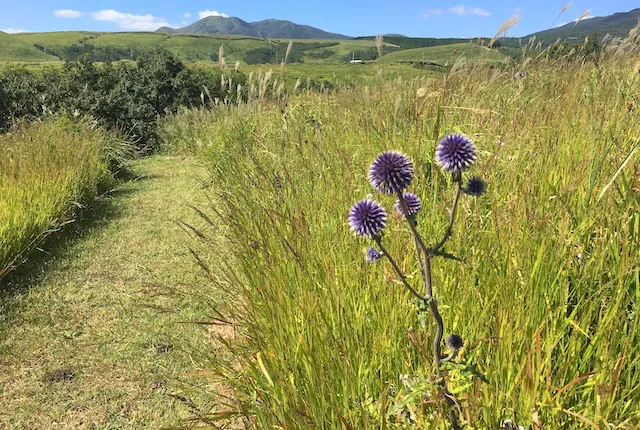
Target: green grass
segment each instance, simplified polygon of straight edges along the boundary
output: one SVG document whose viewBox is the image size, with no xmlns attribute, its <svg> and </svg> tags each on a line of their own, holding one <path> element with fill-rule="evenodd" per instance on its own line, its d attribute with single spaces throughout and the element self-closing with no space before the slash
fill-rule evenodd
<svg viewBox="0 0 640 430">
<path fill-rule="evenodd" d="M 367 266 L 362 253 L 368 242 L 354 239 L 345 219 L 352 204 L 371 193 L 391 211 L 393 199 L 374 192 L 367 181 L 367 167 L 381 150 L 398 149 L 413 157 L 418 172 L 411 188 L 425 202 L 417 223 L 430 244 L 444 233 L 453 187 L 432 160 L 436 143 L 446 132 L 461 131 L 473 137 L 479 149 L 479 160 L 470 173 L 485 177 L 489 185 L 485 197 L 463 199 L 452 238 L 445 249 L 464 261 L 437 260 L 434 267 L 435 292 L 449 333 L 461 333 L 467 345 L 445 375 L 459 405 L 460 420 L 475 429 L 496 429 L 508 418 L 527 428 L 573 429 L 594 428 L 636 428 L 640 423 L 640 331 L 638 310 L 640 234 L 639 118 L 640 85 L 637 58 L 590 64 L 528 63 L 529 77 L 512 81 L 513 71 L 487 68 L 457 69 L 444 80 L 384 83 L 329 95 L 307 93 L 270 105 L 253 103 L 201 115 L 197 128 L 191 111 L 170 120 L 165 137 L 179 143 L 198 142 L 195 149 L 208 164 L 217 193 L 215 211 L 205 210 L 207 216 L 221 216 L 237 265 L 214 273 L 227 285 L 234 285 L 232 312 L 225 313 L 241 327 L 241 343 L 229 345 L 236 357 L 234 363 L 216 362 L 211 370 L 232 386 L 245 414 L 252 415 L 256 428 L 408 428 L 407 409 L 414 412 L 421 428 L 447 429 L 437 387 L 427 381 L 410 396 L 398 377 L 407 374 L 414 379 L 434 374 L 430 359 L 423 355 L 432 340 L 433 324 L 428 317 L 426 332 L 421 329 L 412 299 L 403 289 L 387 261 Z M 419 277 L 409 234 L 396 217 L 391 216 L 384 240 L 413 284 Z M 487 381 L 460 370 L 465 367 L 483 375 Z M 432 396 L 421 406 L 425 387 Z"/>
<path fill-rule="evenodd" d="M 470 62 L 495 63 L 502 63 L 508 58 L 496 50 L 492 50 L 474 43 L 461 43 L 457 44 L 403 50 L 394 52 L 384 55 L 383 61 L 406 61 L 411 62 L 420 61 L 451 65 L 457 60 L 462 58 Z"/>
<path fill-rule="evenodd" d="M 14 35 L 4 33 L 0 31 L 0 61 L 23 61 L 32 62 L 55 61 L 57 58 L 41 51 L 31 44 L 20 39 Z"/>
<path fill-rule="evenodd" d="M 261 48 L 273 48 L 275 44 L 286 44 L 290 40 L 278 39 L 262 39 L 239 36 L 213 35 L 177 35 L 143 32 L 98 33 L 94 32 L 54 32 L 52 33 L 29 33 L 12 36 L 15 42 L 41 53 L 39 58 L 25 52 L 22 56 L 17 50 L 4 54 L 6 58 L 2 57 L 5 47 L 0 48 L 0 61 L 42 61 L 45 57 L 50 60 L 57 60 L 35 49 L 35 45 L 41 46 L 53 54 L 61 56 L 65 49 L 73 45 L 93 45 L 97 50 L 112 49 L 135 52 L 147 51 L 157 48 L 167 49 L 186 62 L 209 62 L 212 54 L 217 54 L 220 46 L 224 45 L 227 64 L 232 67 L 239 60 L 242 64 L 248 51 Z M 463 56 L 469 60 L 480 60 L 490 62 L 499 62 L 505 57 L 494 51 L 490 51 L 475 44 L 457 44 L 438 47 L 411 49 L 388 54 L 384 57 L 388 61 L 429 61 L 444 63 Z M 352 54 L 364 51 L 375 51 L 375 40 L 306 40 L 294 40 L 295 46 L 300 47 L 305 45 L 329 42 L 337 44 L 329 47 L 308 49 L 303 52 L 301 58 L 306 64 L 344 64 L 346 58 L 351 58 Z M 321 58 L 314 57 L 320 52 L 328 52 Z M 385 44 L 388 49 L 397 49 L 396 45 Z"/>
<path fill-rule="evenodd" d="M 66 118 L 20 127 L 5 135 L 0 135 L 0 145 L 3 149 L 3 155 L 0 159 L 0 223 L 0 278 L 23 260 L 28 252 L 46 233 L 67 221 L 70 210 L 84 201 L 96 195 L 98 186 L 112 177 L 109 171 L 108 147 L 117 147 L 114 138 L 88 122 L 75 124 Z"/>
<path fill-rule="evenodd" d="M 191 238 L 188 225 L 204 230 L 203 223 L 187 205 L 205 205 L 207 200 L 198 177 L 204 176 L 204 169 L 190 159 L 154 156 L 131 163 L 137 177 L 103 196 L 54 242 L 47 242 L 32 261 L 5 279 L 0 300 L 0 428 L 7 429 L 58 428 L 63 429 L 125 429 L 158 428 L 192 418 L 196 408 L 207 413 L 216 402 L 208 391 L 224 393 L 223 389 L 186 373 L 206 369 L 208 363 L 206 355 L 214 345 L 213 334 L 233 334 L 228 326 L 203 326 L 187 323 L 193 321 L 211 321 L 215 315 L 211 307 L 217 300 L 205 275 L 194 262 L 188 248 L 201 249 Z M 71 373 L 75 374 L 71 380 L 58 380 Z"/>
<path fill-rule="evenodd" d="M 415 67 L 410 64 L 390 63 L 381 65 L 377 63 L 349 64 L 297 64 L 293 63 L 286 66 L 283 76 L 288 90 L 292 90 L 298 78 L 304 83 L 308 78 L 320 84 L 327 80 L 334 87 L 352 87 L 370 84 L 377 84 L 383 81 L 391 81 L 399 78 L 410 80 L 417 78 L 433 78 L 441 76 L 441 72 L 423 68 Z M 280 67 L 269 65 L 251 65 L 249 66 L 241 66 L 239 70 L 247 75 L 253 74 L 253 78 L 271 71 L 273 71 L 273 80 L 282 78 Z"/>
</svg>

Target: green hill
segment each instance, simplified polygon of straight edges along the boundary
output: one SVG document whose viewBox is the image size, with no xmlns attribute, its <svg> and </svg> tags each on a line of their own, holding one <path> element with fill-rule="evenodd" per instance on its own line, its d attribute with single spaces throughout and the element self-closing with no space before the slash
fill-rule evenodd
<svg viewBox="0 0 640 430">
<path fill-rule="evenodd" d="M 602 17 L 595 17 L 583 20 L 577 23 L 572 22 L 559 27 L 538 32 L 525 37 L 525 39 L 535 36 L 537 40 L 541 40 L 544 44 L 548 45 L 553 43 L 558 39 L 562 39 L 571 42 L 581 42 L 592 33 L 596 33 L 599 40 L 601 40 L 608 34 L 614 37 L 626 37 L 631 29 L 638 25 L 640 18 L 640 8 L 629 11 Z"/>
<path fill-rule="evenodd" d="M 508 57 L 495 50 L 484 47 L 474 43 L 460 43 L 457 44 L 402 50 L 387 54 L 383 56 L 383 61 L 400 62 L 425 62 L 434 63 L 442 65 L 449 64 L 461 58 L 470 61 L 492 63 L 500 63 L 508 60 Z"/>
<path fill-rule="evenodd" d="M 165 33 L 190 34 L 213 34 L 236 35 L 247 36 L 259 38 L 315 39 L 347 39 L 348 37 L 343 35 L 327 32 L 320 29 L 305 25 L 300 25 L 289 21 L 272 19 L 250 23 L 235 17 L 210 16 L 202 19 L 186 27 L 173 29 L 168 27 L 162 27 L 156 32 Z"/>
<path fill-rule="evenodd" d="M 0 32 L 0 61 L 14 61 L 37 62 L 55 61 L 57 58 L 38 49 L 34 45 L 24 41 L 14 35 Z"/>
<path fill-rule="evenodd" d="M 286 52 L 289 39 L 270 39 L 231 35 L 180 34 L 164 33 L 135 32 L 99 33 L 93 32 L 54 32 L 50 33 L 30 33 L 11 36 L 34 49 L 51 54 L 62 60 L 75 60 L 86 54 L 95 61 L 116 61 L 124 59 L 133 59 L 149 51 L 159 48 L 168 50 L 184 61 L 190 62 L 217 61 L 220 46 L 224 44 L 224 53 L 227 63 L 231 65 L 238 61 L 242 63 L 279 63 Z M 364 40 L 306 39 L 294 41 L 293 50 L 289 58 L 289 62 L 328 63 L 342 63 L 351 59 L 353 53 L 366 53 L 372 60 L 377 54 L 374 41 Z M 21 58 L 14 58 L 10 60 L 29 61 L 38 61 L 25 56 Z M 4 45 L 0 45 L 0 53 L 6 49 Z"/>
</svg>

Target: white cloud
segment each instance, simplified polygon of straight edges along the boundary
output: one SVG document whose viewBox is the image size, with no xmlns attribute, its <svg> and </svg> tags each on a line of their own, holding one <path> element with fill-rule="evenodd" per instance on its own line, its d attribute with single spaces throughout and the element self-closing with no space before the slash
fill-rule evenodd
<svg viewBox="0 0 640 430">
<path fill-rule="evenodd" d="M 432 16 L 436 16 L 443 15 L 446 11 L 443 9 L 427 9 L 423 11 L 423 18 L 428 18 Z"/>
<path fill-rule="evenodd" d="M 490 12 L 480 8 L 468 7 L 462 4 L 449 8 L 450 13 L 461 16 L 468 16 L 473 15 L 477 16 L 484 17 L 490 16 Z"/>
<path fill-rule="evenodd" d="M 186 19 L 191 18 L 192 14 L 190 13 L 184 13 L 183 16 Z"/>
<path fill-rule="evenodd" d="M 67 9 L 62 9 L 64 10 L 57 10 L 53 12 L 54 15 L 59 18 L 77 18 L 82 16 L 82 13 L 79 11 Z"/>
<path fill-rule="evenodd" d="M 2 32 L 11 34 L 22 33 L 26 32 L 26 30 L 13 28 L 2 28 L 0 31 Z"/>
<path fill-rule="evenodd" d="M 118 24 L 120 28 L 130 30 L 153 31 L 164 26 L 169 26 L 165 19 L 154 16 L 150 14 L 143 15 L 139 15 L 124 13 L 111 9 L 107 9 L 91 13 L 93 19 L 100 21 L 112 22 Z"/>
<path fill-rule="evenodd" d="M 218 16 L 227 18 L 228 16 L 227 14 L 223 13 L 213 10 L 206 10 L 204 11 L 199 11 L 198 14 L 199 18 L 202 19 L 206 17 L 213 16 Z"/>
<path fill-rule="evenodd" d="M 483 9 L 475 7 L 468 7 L 463 4 L 460 4 L 448 9 L 436 8 L 438 9 L 427 9 L 422 11 L 422 18 L 428 18 L 434 16 L 438 16 L 446 14 L 451 14 L 459 16 L 472 16 L 487 17 L 491 15 L 491 13 Z"/>
</svg>

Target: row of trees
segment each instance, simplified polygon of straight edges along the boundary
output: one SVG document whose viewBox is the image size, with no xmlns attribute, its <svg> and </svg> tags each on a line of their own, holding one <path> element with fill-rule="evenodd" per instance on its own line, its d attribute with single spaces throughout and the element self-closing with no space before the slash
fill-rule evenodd
<svg viewBox="0 0 640 430">
<path fill-rule="evenodd" d="M 201 106 L 216 98 L 232 103 L 243 94 L 237 91 L 238 83 L 245 87 L 245 76 L 238 72 L 226 72 L 224 80 L 220 71 L 212 69 L 190 69 L 167 51 L 156 51 L 140 58 L 134 63 L 130 62 L 95 64 L 88 58 L 65 63 L 63 67 L 49 67 L 34 72 L 22 67 L 6 69 L 0 76 L 0 130 L 8 128 L 12 122 L 24 119 L 33 119 L 54 113 L 66 112 L 76 115 L 90 115 L 102 121 L 108 128 L 117 129 L 141 147 L 152 148 L 158 143 L 156 122 L 160 116 L 176 111 L 179 106 Z"/>
</svg>

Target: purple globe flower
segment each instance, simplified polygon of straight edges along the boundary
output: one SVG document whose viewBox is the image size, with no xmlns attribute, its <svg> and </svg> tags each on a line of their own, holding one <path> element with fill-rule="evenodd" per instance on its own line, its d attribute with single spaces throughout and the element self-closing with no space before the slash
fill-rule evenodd
<svg viewBox="0 0 640 430">
<path fill-rule="evenodd" d="M 418 196 L 412 193 L 404 193 L 403 196 L 407 204 L 408 210 L 408 215 L 413 216 L 417 215 L 421 208 L 421 202 Z M 398 214 L 402 217 L 404 217 L 404 212 L 403 208 L 399 199 L 395 202 L 395 208 Z"/>
<path fill-rule="evenodd" d="M 359 236 L 372 238 L 378 236 L 385 227 L 387 219 L 387 215 L 384 209 L 377 202 L 370 200 L 363 200 L 356 203 L 352 208 L 349 214 L 348 220 L 352 230 Z"/>
<path fill-rule="evenodd" d="M 467 182 L 466 188 L 463 190 L 468 194 L 476 197 L 482 195 L 486 190 L 486 182 L 481 179 L 482 178 L 476 177 L 471 177 Z"/>
<path fill-rule="evenodd" d="M 369 176 L 370 181 L 373 187 L 386 194 L 392 194 L 398 192 L 402 192 L 411 182 L 413 178 L 413 163 L 410 158 L 401 153 L 393 151 L 388 151 L 379 155 L 370 167 Z"/>
<path fill-rule="evenodd" d="M 464 343 L 462 338 L 460 335 L 456 334 L 451 334 L 453 335 L 450 335 L 446 338 L 445 343 L 449 349 L 453 351 L 457 351 L 462 348 Z"/>
<path fill-rule="evenodd" d="M 368 247 L 365 256 L 367 262 L 370 263 L 374 263 L 381 259 L 383 255 L 380 251 L 372 247 Z"/>
<path fill-rule="evenodd" d="M 447 171 L 453 173 L 460 173 L 466 170 L 472 165 L 476 158 L 476 149 L 471 140 L 462 134 L 452 134 L 445 137 L 438 143 L 436 151 L 436 161 Z"/>
</svg>

